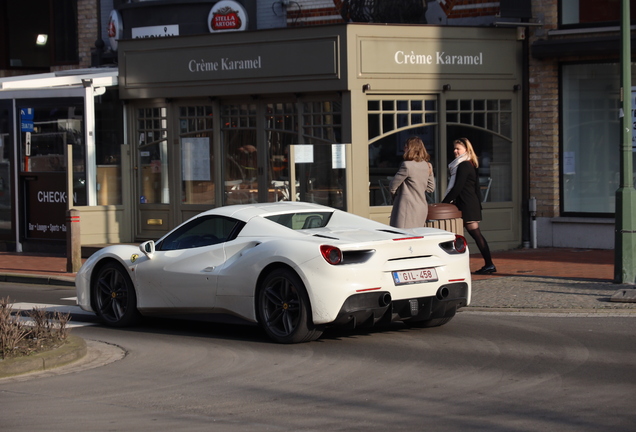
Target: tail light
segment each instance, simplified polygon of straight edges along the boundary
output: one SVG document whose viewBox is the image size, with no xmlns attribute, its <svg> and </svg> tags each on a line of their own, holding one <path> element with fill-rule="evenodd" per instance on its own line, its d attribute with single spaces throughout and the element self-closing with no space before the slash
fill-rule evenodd
<svg viewBox="0 0 636 432">
<path fill-rule="evenodd" d="M 456 237 L 453 245 L 456 252 L 460 254 L 465 252 L 467 248 L 467 243 L 466 238 L 460 235 L 456 235 Z"/>
<path fill-rule="evenodd" d="M 465 238 L 460 235 L 456 235 L 454 241 L 449 241 L 442 243 L 440 243 L 440 247 L 449 254 L 464 254 L 467 250 L 467 242 Z"/>
<path fill-rule="evenodd" d="M 323 257 L 328 263 L 332 265 L 336 265 L 342 262 L 342 253 L 340 249 L 334 246 L 326 245 L 321 245 L 320 250 Z"/>
</svg>

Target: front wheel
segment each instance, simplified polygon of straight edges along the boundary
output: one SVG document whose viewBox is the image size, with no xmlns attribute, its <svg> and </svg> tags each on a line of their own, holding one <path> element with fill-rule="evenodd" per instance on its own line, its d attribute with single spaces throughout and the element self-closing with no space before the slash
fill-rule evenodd
<svg viewBox="0 0 636 432">
<path fill-rule="evenodd" d="M 125 327 L 136 323 L 139 319 L 140 315 L 137 309 L 137 302 L 135 290 L 132 282 L 126 271 L 119 264 L 111 262 L 100 268 L 97 275 L 94 280 L 92 290 L 94 309 L 97 315 L 108 325 L 115 327 Z"/>
<path fill-rule="evenodd" d="M 258 301 L 257 305 L 261 324 L 268 336 L 277 342 L 286 344 L 305 342 L 317 339 L 322 333 L 313 326 L 310 315 L 309 300 L 303 283 L 296 273 L 288 269 L 281 268 L 273 271 L 266 276 L 261 285 L 258 294 Z"/>
</svg>

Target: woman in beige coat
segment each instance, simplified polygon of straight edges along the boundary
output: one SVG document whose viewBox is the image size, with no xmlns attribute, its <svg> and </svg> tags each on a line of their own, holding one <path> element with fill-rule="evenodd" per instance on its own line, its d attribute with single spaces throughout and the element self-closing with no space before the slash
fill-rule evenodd
<svg viewBox="0 0 636 432">
<path fill-rule="evenodd" d="M 402 164 L 390 183 L 390 191 L 393 198 L 393 206 L 389 225 L 399 228 L 412 228 L 425 226 L 428 212 L 428 205 L 425 193 L 435 191 L 435 180 L 432 166 L 429 161 L 430 157 L 420 137 L 411 137 L 406 141 Z"/>
</svg>

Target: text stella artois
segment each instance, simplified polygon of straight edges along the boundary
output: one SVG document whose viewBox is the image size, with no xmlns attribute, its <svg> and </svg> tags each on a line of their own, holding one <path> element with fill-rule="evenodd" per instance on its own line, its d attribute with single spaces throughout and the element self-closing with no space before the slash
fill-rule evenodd
<svg viewBox="0 0 636 432">
<path fill-rule="evenodd" d="M 224 7 L 213 13 L 211 24 L 212 29 L 217 30 L 239 29 L 241 27 L 242 23 L 237 11 L 236 11 L 229 7 Z"/>
</svg>

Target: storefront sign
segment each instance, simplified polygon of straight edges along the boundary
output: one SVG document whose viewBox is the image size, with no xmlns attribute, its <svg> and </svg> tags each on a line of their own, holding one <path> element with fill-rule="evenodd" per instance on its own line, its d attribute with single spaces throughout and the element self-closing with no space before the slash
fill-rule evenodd
<svg viewBox="0 0 636 432">
<path fill-rule="evenodd" d="M 208 18 L 208 26 L 211 33 L 231 31 L 242 31 L 246 29 L 248 20 L 246 11 L 241 4 L 235 1 L 227 0 L 223 0 L 215 4 L 210 11 Z"/>
<path fill-rule="evenodd" d="M 215 80 L 223 87 L 227 87 L 227 80 L 244 81 L 253 80 L 259 82 L 271 78 L 278 80 L 305 80 L 334 79 L 338 78 L 337 40 L 334 36 L 310 40 L 294 41 L 278 41 L 267 43 L 254 43 L 235 45 L 188 47 L 178 46 L 159 49 L 135 50 L 126 52 L 120 67 L 126 71 L 122 75 L 121 83 L 125 92 L 135 88 L 159 87 L 168 83 L 172 86 L 179 86 L 179 82 L 191 86 L 187 83 Z M 168 58 L 172 67 L 163 67 L 166 63 Z M 145 40 L 146 44 L 159 41 Z M 172 39 L 161 39 L 168 42 Z"/>
<path fill-rule="evenodd" d="M 166 25 L 164 26 L 154 26 L 131 28 L 132 39 L 147 38 L 155 38 L 164 37 L 179 36 L 179 25 Z"/>
<path fill-rule="evenodd" d="M 35 239 L 66 240 L 66 216 L 67 206 L 66 173 L 48 173 L 24 178 L 25 191 L 27 198 L 26 221 L 25 225 L 27 238 Z"/>
<path fill-rule="evenodd" d="M 515 62 L 502 60 L 515 58 L 514 45 L 505 40 L 462 40 L 454 39 L 442 40 L 424 39 L 418 40 L 397 38 L 377 39 L 361 39 L 360 73 L 368 75 L 379 74 L 477 74 L 510 75 L 515 73 Z"/>
<path fill-rule="evenodd" d="M 213 60 L 203 60 L 205 59 L 197 60 L 193 59 L 189 61 L 188 68 L 190 72 L 208 72 L 232 70 L 255 69 L 262 69 L 262 56 L 257 56 L 259 57 L 248 59 L 236 59 L 225 57 Z"/>
<path fill-rule="evenodd" d="M 110 45 L 113 51 L 117 51 L 118 45 L 118 40 L 122 38 L 123 28 L 122 19 L 118 11 L 112 10 L 109 17 L 108 27 L 107 28 Z"/>
</svg>

